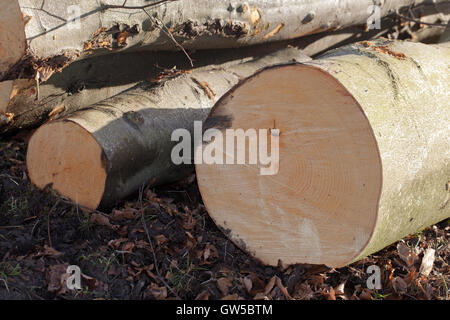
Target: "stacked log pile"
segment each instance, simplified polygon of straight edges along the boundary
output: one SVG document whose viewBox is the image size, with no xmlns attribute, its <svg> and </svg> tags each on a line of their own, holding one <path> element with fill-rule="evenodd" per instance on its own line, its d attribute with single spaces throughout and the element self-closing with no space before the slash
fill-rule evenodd
<svg viewBox="0 0 450 320">
<path fill-rule="evenodd" d="M 442 0 L 344 1 L 270 0 L 226 1 L 198 0 L 110 0 L 102 2 L 87 0 L 75 6 L 71 0 L 47 0 L 38 5 L 32 0 L 12 0 L 0 6 L 0 134 L 9 135 L 23 129 L 39 127 L 30 140 L 27 157 L 30 180 L 41 189 L 50 186 L 85 209 L 108 208 L 136 192 L 143 184 L 154 186 L 178 181 L 195 169 L 204 204 L 213 219 L 235 243 L 266 264 L 312 263 L 342 266 L 368 255 L 412 232 L 450 216 L 449 193 L 450 170 L 449 161 L 449 53 L 447 24 L 450 13 L 450 3 Z M 275 175 L 260 175 L 262 164 L 193 164 L 194 155 L 212 149 L 217 140 L 200 143 L 194 138 L 182 155 L 183 163 L 172 160 L 179 141 L 173 138 L 177 129 L 195 136 L 195 122 L 212 132 L 225 134 L 228 129 L 265 129 L 277 142 L 280 157 Z M 239 147 L 216 149 L 215 157 L 227 157 Z"/>
</svg>

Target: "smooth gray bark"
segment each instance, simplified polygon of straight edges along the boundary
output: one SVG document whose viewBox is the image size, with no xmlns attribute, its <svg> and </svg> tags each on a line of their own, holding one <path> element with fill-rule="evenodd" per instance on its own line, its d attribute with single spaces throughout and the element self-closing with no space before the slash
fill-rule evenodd
<svg viewBox="0 0 450 320">
<path fill-rule="evenodd" d="M 374 14 L 370 8 L 375 4 L 379 6 L 380 17 L 407 6 L 431 3 L 431 0 L 391 0 L 387 1 L 359 0 L 321 0 L 249 0 L 244 2 L 224 0 L 172 0 L 150 7 L 148 0 L 130 0 L 123 6 L 124 0 L 109 0 L 100 5 L 98 0 L 86 0 L 81 2 L 73 0 L 45 0 L 38 3 L 34 0 L 9 0 L 8 5 L 0 7 L 0 16 L 9 17 L 0 20 L 0 48 L 5 54 L 0 63 L 0 80 L 13 80 L 20 76 L 31 72 L 30 67 L 42 68 L 40 76 L 45 78 L 48 73 L 62 68 L 73 61 L 91 54 L 131 48 L 145 48 L 153 50 L 178 50 L 182 46 L 187 49 L 226 48 L 295 38 L 315 33 L 334 30 L 353 25 L 364 24 Z M 33 78 L 34 73 L 25 75 Z M 436 0 L 432 2 L 444 2 Z"/>
</svg>

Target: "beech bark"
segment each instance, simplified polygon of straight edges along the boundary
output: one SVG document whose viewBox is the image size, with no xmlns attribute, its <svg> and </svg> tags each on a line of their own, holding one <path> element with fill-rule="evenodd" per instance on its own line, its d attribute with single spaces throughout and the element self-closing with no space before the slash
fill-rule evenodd
<svg viewBox="0 0 450 320">
<path fill-rule="evenodd" d="M 217 0 L 180 0 L 154 1 L 154 6 L 146 0 L 115 0 L 106 1 L 102 4 L 95 0 L 78 1 L 70 0 L 43 0 L 38 3 L 34 0 L 8 0 L 0 8 L 0 51 L 2 55 L 0 63 L 0 81 L 13 80 L 22 77 L 46 79 L 52 73 L 60 70 L 75 60 L 97 53 L 102 53 L 127 49 L 176 50 L 182 47 L 187 49 L 227 48 L 290 39 L 315 33 L 339 29 L 353 25 L 364 24 L 373 13 L 369 8 L 378 4 L 380 16 L 384 16 L 406 6 L 445 2 L 441 0 L 392 0 L 388 1 L 358 0 L 325 0 L 321 1 L 301 0 L 275 0 L 263 1 L 257 0 L 239 1 Z"/>
</svg>

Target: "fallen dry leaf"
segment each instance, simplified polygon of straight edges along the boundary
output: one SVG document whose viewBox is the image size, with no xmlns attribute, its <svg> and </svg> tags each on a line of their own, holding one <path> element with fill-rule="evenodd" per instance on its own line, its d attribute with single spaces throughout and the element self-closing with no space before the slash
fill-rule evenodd
<svg viewBox="0 0 450 320">
<path fill-rule="evenodd" d="M 199 254 L 203 257 L 204 263 L 208 264 L 207 260 L 212 260 L 218 258 L 219 256 L 218 252 L 215 246 L 211 244 L 207 244 L 205 247 L 204 251 Z M 199 242 L 201 242 L 200 240 Z"/>
<path fill-rule="evenodd" d="M 276 282 L 276 276 L 273 276 L 269 281 L 267 285 L 265 286 L 264 293 L 266 295 L 270 293 L 274 286 Z"/>
<path fill-rule="evenodd" d="M 430 248 L 428 248 L 424 254 L 421 265 L 419 271 L 419 273 L 425 276 L 428 276 L 432 270 L 435 258 L 435 250 Z"/>
<path fill-rule="evenodd" d="M 232 282 L 227 278 L 219 278 L 217 281 L 217 286 L 220 291 L 221 292 L 223 296 L 227 296 L 229 292 L 229 288 L 232 287 Z"/>
<path fill-rule="evenodd" d="M 324 277 L 321 275 L 313 275 L 309 277 L 308 283 L 315 287 L 313 288 L 316 290 L 321 286 L 324 284 Z"/>
<path fill-rule="evenodd" d="M 204 290 L 198 294 L 195 299 L 196 300 L 209 300 L 209 294 L 207 290 Z"/>
<path fill-rule="evenodd" d="M 257 293 L 253 298 L 253 300 L 269 300 L 269 299 L 264 293 L 260 292 L 261 293 Z"/>
<path fill-rule="evenodd" d="M 161 234 L 159 235 L 158 235 L 154 237 L 156 242 L 156 246 L 157 244 L 158 246 L 164 244 L 168 241 L 166 237 L 162 234 Z"/>
<path fill-rule="evenodd" d="M 238 295 L 236 294 L 232 294 L 234 295 L 229 295 L 222 298 L 221 300 L 236 300 L 238 299 Z"/>
<path fill-rule="evenodd" d="M 277 286 L 281 291 L 286 298 L 286 299 L 290 300 L 294 300 L 293 299 L 288 292 L 286 287 L 284 287 L 280 278 L 278 277 L 276 277 L 276 284 Z"/>
<path fill-rule="evenodd" d="M 127 208 L 120 210 L 115 209 L 111 212 L 110 216 L 110 219 L 114 221 L 121 221 L 125 219 L 132 220 L 136 219 L 140 217 L 140 211 L 132 208 Z"/>
<path fill-rule="evenodd" d="M 346 281 L 345 281 L 341 283 L 336 287 L 335 292 L 335 294 L 339 296 L 339 295 L 343 295 L 346 293 L 344 292 Z"/>
<path fill-rule="evenodd" d="M 154 283 L 152 283 L 148 290 L 151 295 L 157 300 L 163 300 L 167 298 L 167 288 L 165 287 L 160 287 L 158 286 Z"/>
<path fill-rule="evenodd" d="M 406 293 L 408 285 L 407 284 L 401 277 L 394 277 L 392 280 L 392 287 L 396 293 Z"/>
<path fill-rule="evenodd" d="M 107 289 L 107 285 L 100 281 L 92 277 L 86 275 L 82 273 L 81 276 L 83 280 L 83 287 L 89 287 L 87 288 L 91 291 L 99 291 L 101 292 L 106 290 Z"/>
<path fill-rule="evenodd" d="M 360 300 L 373 300 L 372 295 L 372 291 L 370 289 L 364 288 L 359 297 Z"/>
<path fill-rule="evenodd" d="M 101 214 L 96 213 L 92 213 L 90 218 L 90 222 L 93 224 L 104 226 L 105 226 L 114 230 L 118 230 L 118 226 L 112 225 L 107 217 Z"/>
<path fill-rule="evenodd" d="M 325 290 L 324 293 L 326 299 L 329 300 L 336 300 L 335 291 L 333 287 L 330 287 L 329 290 Z"/>
<path fill-rule="evenodd" d="M 117 36 L 117 45 L 120 46 L 125 46 L 126 44 L 126 40 L 130 33 L 127 31 L 123 31 L 125 32 L 120 32 Z"/>
<path fill-rule="evenodd" d="M 404 279 L 408 285 L 414 281 L 417 276 L 417 274 L 415 268 L 412 268 L 408 274 L 404 277 Z"/>
<path fill-rule="evenodd" d="M 294 291 L 294 298 L 300 300 L 310 300 L 314 295 L 314 293 L 310 286 L 307 282 L 303 282 L 305 283 L 298 283 L 295 288 Z"/>
<path fill-rule="evenodd" d="M 251 293 L 252 288 L 253 284 L 251 279 L 249 278 L 251 277 L 244 277 L 242 280 L 242 282 L 245 288 L 248 293 Z"/>
<path fill-rule="evenodd" d="M 127 251 L 132 252 L 135 246 L 136 245 L 132 242 L 129 242 L 125 243 L 122 247 L 122 251 Z"/>
<path fill-rule="evenodd" d="M 397 250 L 400 257 L 406 264 L 409 267 L 413 266 L 418 260 L 418 256 L 407 247 L 404 243 L 400 241 L 397 245 Z"/>
<path fill-rule="evenodd" d="M 109 241 L 108 244 L 110 246 L 115 249 L 118 249 L 121 243 L 128 241 L 128 239 L 124 238 L 120 238 L 118 239 L 114 239 Z"/>
<path fill-rule="evenodd" d="M 66 263 L 67 264 L 63 264 L 53 265 L 49 266 L 46 273 L 46 279 L 48 286 L 48 291 L 53 292 L 57 292 L 64 293 L 67 288 L 65 284 L 66 281 L 68 277 L 67 269 L 69 265 Z"/>
<path fill-rule="evenodd" d="M 265 282 L 255 273 L 250 271 L 249 276 L 252 282 L 252 286 L 251 293 L 252 295 L 256 295 L 258 293 L 263 293 L 265 290 Z"/>
<path fill-rule="evenodd" d="M 187 230 L 192 230 L 195 226 L 197 223 L 196 219 L 191 215 L 189 215 L 183 222 L 183 228 Z"/>
<path fill-rule="evenodd" d="M 43 249 L 38 251 L 37 253 L 32 255 L 33 258 L 44 257 L 58 258 L 59 257 L 63 254 L 52 247 L 45 245 L 44 245 Z"/>
</svg>

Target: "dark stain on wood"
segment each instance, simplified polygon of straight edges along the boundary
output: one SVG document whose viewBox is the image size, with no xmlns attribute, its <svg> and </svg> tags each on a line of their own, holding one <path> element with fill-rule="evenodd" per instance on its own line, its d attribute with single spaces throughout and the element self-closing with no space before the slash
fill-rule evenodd
<svg viewBox="0 0 450 320">
<path fill-rule="evenodd" d="M 101 157 L 100 161 L 101 161 L 102 167 L 107 173 L 109 169 L 109 161 L 104 150 L 102 150 Z"/>
<path fill-rule="evenodd" d="M 212 128 L 223 130 L 230 128 L 234 119 L 231 116 L 227 115 L 218 115 L 212 114 L 205 122 L 203 128 L 204 132 L 205 131 Z"/>
<path fill-rule="evenodd" d="M 134 127 L 137 128 L 142 125 L 145 121 L 144 117 L 138 112 L 133 111 L 129 111 L 129 112 L 124 113 L 123 117 L 125 121 L 126 121 Z"/>
<path fill-rule="evenodd" d="M 196 21 L 190 20 L 178 25 L 173 28 L 172 33 L 175 36 L 182 37 L 186 39 L 193 39 L 203 35 L 219 35 L 225 37 L 240 38 L 247 35 L 248 31 L 247 27 L 245 23 L 229 21 L 226 22 L 221 19 L 213 19 L 215 20 L 210 20 L 202 24 Z"/>
<path fill-rule="evenodd" d="M 398 78 L 388 63 L 372 52 L 367 50 L 362 50 L 364 49 L 360 48 L 359 49 L 360 54 L 376 61 L 376 63 L 384 69 L 390 80 L 394 95 L 394 99 L 397 99 L 399 94 L 398 82 Z"/>
</svg>

